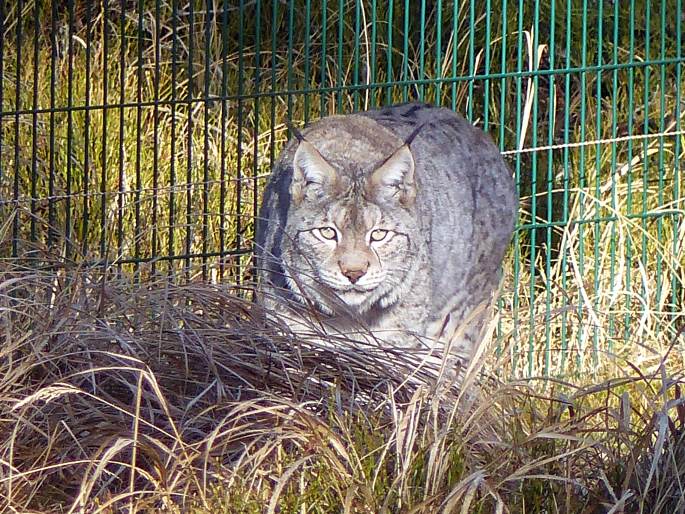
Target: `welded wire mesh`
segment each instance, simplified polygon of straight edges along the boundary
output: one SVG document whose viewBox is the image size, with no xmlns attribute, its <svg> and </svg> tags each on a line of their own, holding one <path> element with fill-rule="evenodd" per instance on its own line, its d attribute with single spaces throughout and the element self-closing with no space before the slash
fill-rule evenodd
<svg viewBox="0 0 685 514">
<path fill-rule="evenodd" d="M 603 359 L 639 345 L 647 335 L 662 334 L 666 346 L 683 324 L 683 176 L 679 163 L 683 153 L 683 0 L 447 1 L 320 0 L 260 1 L 37 1 L 15 0 L 0 2 L 0 215 L 4 221 L 2 256 L 28 259 L 48 249 L 70 260 L 107 263 L 140 274 L 168 273 L 236 282 L 249 281 L 254 222 L 264 180 L 288 135 L 285 121 L 306 122 L 326 115 L 416 99 L 453 108 L 491 134 L 513 167 L 522 201 L 521 217 L 505 270 L 499 333 L 502 350 L 510 352 L 515 373 L 532 374 L 594 369 Z"/>
</svg>

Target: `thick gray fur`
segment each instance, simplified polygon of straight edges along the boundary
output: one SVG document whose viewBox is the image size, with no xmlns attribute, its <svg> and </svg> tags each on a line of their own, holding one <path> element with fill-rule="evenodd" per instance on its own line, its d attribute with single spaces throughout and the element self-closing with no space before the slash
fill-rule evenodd
<svg viewBox="0 0 685 514">
<path fill-rule="evenodd" d="M 283 150 L 267 185 L 259 218 L 256 246 L 260 301 L 284 316 L 296 331 L 317 325 L 329 333 L 360 334 L 366 330 L 395 346 L 413 346 L 436 340 L 450 345 L 452 355 L 467 362 L 477 347 L 488 319 L 486 309 L 499 282 L 499 269 L 514 228 L 518 205 L 512 174 L 489 137 L 450 110 L 422 104 L 410 103 L 344 116 L 323 118 L 302 131 L 302 141 L 294 137 Z M 381 182 L 371 184 L 374 171 L 393 159 L 414 132 L 415 138 L 407 145 L 413 159 L 413 174 L 399 176 L 407 164 L 400 156 Z M 335 171 L 334 178 L 316 171 L 315 152 Z M 366 270 L 357 285 L 368 279 L 370 290 L 357 291 L 348 277 Z M 380 229 L 374 236 L 385 236 L 387 241 L 371 243 L 369 230 Z M 293 160 L 300 145 L 309 145 L 301 151 L 304 156 L 295 167 Z M 331 236 L 328 225 L 336 229 L 338 240 L 332 242 L 321 235 Z"/>
</svg>

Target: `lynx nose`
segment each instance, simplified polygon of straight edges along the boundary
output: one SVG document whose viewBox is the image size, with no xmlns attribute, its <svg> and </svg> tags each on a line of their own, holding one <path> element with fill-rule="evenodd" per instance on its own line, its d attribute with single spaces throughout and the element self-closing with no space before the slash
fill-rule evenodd
<svg viewBox="0 0 685 514">
<path fill-rule="evenodd" d="M 343 275 L 348 278 L 351 283 L 354 284 L 363 276 L 365 275 L 368 269 L 369 263 L 368 261 L 355 263 L 344 263 L 343 261 L 339 261 L 339 266 Z"/>
</svg>

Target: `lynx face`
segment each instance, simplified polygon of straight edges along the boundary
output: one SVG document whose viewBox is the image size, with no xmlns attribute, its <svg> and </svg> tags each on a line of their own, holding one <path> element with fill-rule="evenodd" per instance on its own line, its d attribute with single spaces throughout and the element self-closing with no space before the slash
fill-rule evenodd
<svg viewBox="0 0 685 514">
<path fill-rule="evenodd" d="M 291 204 L 287 232 L 291 239 L 283 254 L 291 289 L 311 298 L 325 311 L 332 312 L 342 303 L 359 312 L 365 312 L 376 304 L 385 307 L 394 303 L 400 296 L 412 272 L 417 242 L 411 239 L 418 230 L 414 208 L 416 185 L 414 177 L 414 160 L 408 145 L 402 145 L 383 161 L 369 165 L 368 169 L 360 169 L 358 164 L 351 168 L 347 162 L 329 163 L 310 142 L 301 140 L 293 160 L 293 179 L 290 186 Z"/>
</svg>

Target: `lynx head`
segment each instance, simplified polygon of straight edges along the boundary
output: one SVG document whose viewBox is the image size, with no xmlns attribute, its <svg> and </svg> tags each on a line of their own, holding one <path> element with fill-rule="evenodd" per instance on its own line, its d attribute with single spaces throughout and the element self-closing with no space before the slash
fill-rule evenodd
<svg viewBox="0 0 685 514">
<path fill-rule="evenodd" d="M 291 201 L 283 247 L 283 257 L 290 289 L 312 299 L 324 312 L 333 313 L 342 305 L 361 314 L 377 304 L 384 308 L 398 300 L 416 265 L 417 242 L 420 232 L 415 214 L 418 186 L 415 174 L 415 162 L 410 146 L 415 133 L 403 142 L 376 125 L 378 133 L 366 134 L 367 123 L 359 121 L 361 127 L 335 127 L 331 130 L 313 131 L 305 137 L 299 136 L 292 160 Z"/>
</svg>

